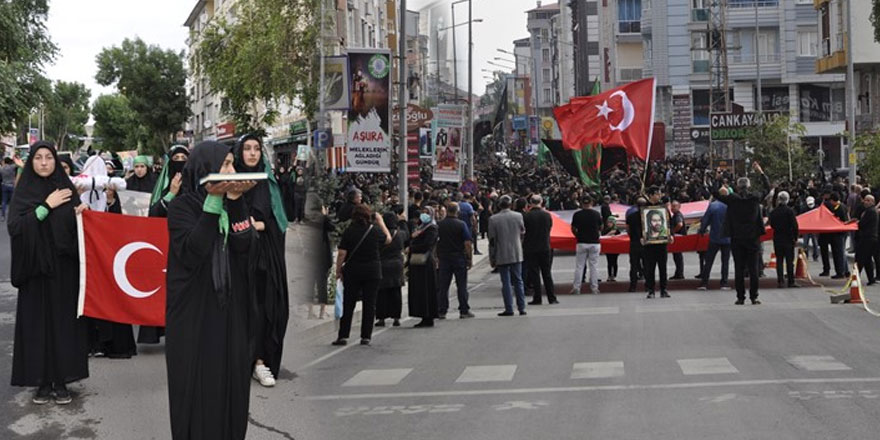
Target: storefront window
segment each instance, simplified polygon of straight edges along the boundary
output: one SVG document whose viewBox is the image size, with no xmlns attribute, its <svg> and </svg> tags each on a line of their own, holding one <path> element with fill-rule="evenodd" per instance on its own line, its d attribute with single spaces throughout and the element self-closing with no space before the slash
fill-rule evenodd
<svg viewBox="0 0 880 440">
<path fill-rule="evenodd" d="M 762 110 L 768 112 L 772 111 L 787 112 L 789 111 L 790 100 L 788 86 L 784 87 L 762 87 Z"/>
<path fill-rule="evenodd" d="M 801 122 L 814 122 L 841 121 L 845 120 L 845 91 L 842 85 L 813 85 L 803 84 L 799 86 L 800 112 L 800 118 Z"/>
</svg>

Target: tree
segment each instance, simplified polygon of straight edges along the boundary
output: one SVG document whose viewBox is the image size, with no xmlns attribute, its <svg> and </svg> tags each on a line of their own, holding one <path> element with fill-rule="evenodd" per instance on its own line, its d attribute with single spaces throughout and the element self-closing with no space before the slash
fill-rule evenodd
<svg viewBox="0 0 880 440">
<path fill-rule="evenodd" d="M 132 110 L 126 97 L 119 94 L 102 95 L 97 98 L 92 109 L 92 113 L 95 119 L 94 138 L 100 138 L 99 146 L 103 149 L 114 151 L 123 151 L 137 148 L 140 142 L 146 138 L 147 131 L 140 125 L 137 114 Z"/>
<path fill-rule="evenodd" d="M 222 95 L 222 111 L 234 121 L 238 132 L 257 132 L 274 123 L 278 116 L 281 102 L 297 106 L 310 118 L 317 109 L 317 88 L 318 56 L 316 43 L 320 27 L 319 0 L 241 0 L 237 5 L 237 16 L 232 20 L 216 16 L 202 34 L 194 52 L 192 69 L 206 76 L 211 90 Z"/>
<path fill-rule="evenodd" d="M 876 187 L 880 186 L 880 132 L 876 133 L 869 133 L 858 135 L 855 142 L 855 146 L 854 151 L 864 153 L 864 158 L 862 162 L 858 164 L 858 170 L 872 187 Z"/>
<path fill-rule="evenodd" d="M 0 1 L 0 133 L 11 132 L 16 126 L 16 121 L 27 120 L 27 114 L 34 108 L 38 107 L 49 95 L 51 86 L 42 73 L 43 66 L 54 59 L 58 49 L 49 37 L 45 24 L 48 17 L 48 0 L 17 0 L 15 1 Z"/>
<path fill-rule="evenodd" d="M 71 142 L 68 138 L 69 134 L 85 135 L 85 125 L 88 121 L 90 108 L 89 104 L 90 92 L 83 83 L 69 82 L 58 81 L 55 85 L 54 89 L 46 104 L 45 130 L 47 139 L 54 141 L 59 150 L 64 150 L 66 146 L 78 146 L 78 141 Z"/>
<path fill-rule="evenodd" d="M 872 13 L 870 17 L 874 28 L 874 38 L 876 42 L 880 43 L 880 0 L 872 0 Z"/>
<path fill-rule="evenodd" d="M 795 178 L 808 175 L 815 170 L 815 161 L 811 159 L 799 140 L 807 131 L 801 123 L 792 122 L 789 116 L 781 116 L 772 119 L 765 124 L 749 131 L 746 140 L 748 145 L 746 157 L 753 162 L 757 161 L 772 182 L 789 181 L 789 151 L 791 163 L 791 175 Z"/>
<path fill-rule="evenodd" d="M 481 97 L 480 102 L 481 107 L 490 107 L 494 110 L 496 108 L 499 101 L 502 97 L 503 92 L 506 82 L 506 72 L 495 71 L 492 73 L 493 77 L 493 81 L 487 85 L 485 94 Z"/>
<path fill-rule="evenodd" d="M 172 139 L 172 135 L 181 129 L 190 114 L 189 104 L 185 92 L 186 72 L 183 63 L 183 54 L 161 49 L 157 46 L 147 44 L 138 38 L 134 40 L 127 39 L 123 41 L 120 47 L 105 48 L 97 57 L 98 71 L 95 78 L 100 85 L 107 86 L 115 84 L 120 94 L 125 97 L 140 123 L 150 135 L 143 147 L 144 152 L 160 154 L 166 150 Z"/>
</svg>

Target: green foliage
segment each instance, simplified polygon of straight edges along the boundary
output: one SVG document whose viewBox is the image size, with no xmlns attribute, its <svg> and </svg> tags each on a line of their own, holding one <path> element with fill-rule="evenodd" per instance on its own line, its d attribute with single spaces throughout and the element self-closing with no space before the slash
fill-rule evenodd
<svg viewBox="0 0 880 440">
<path fill-rule="evenodd" d="M 0 2 L 0 132 L 4 133 L 12 131 L 16 126 L 17 121 L 26 120 L 28 113 L 47 99 L 51 92 L 51 85 L 42 73 L 43 66 L 54 59 L 58 49 L 51 40 L 46 29 L 45 22 L 48 17 L 48 0 L 9 0 Z"/>
<path fill-rule="evenodd" d="M 190 115 L 189 105 L 185 91 L 186 73 L 183 63 L 183 54 L 147 44 L 138 38 L 134 40 L 125 39 L 119 47 L 104 48 L 97 57 L 98 71 L 95 78 L 100 85 L 107 86 L 115 84 L 120 94 L 126 97 L 139 122 L 150 133 L 147 142 L 143 145 L 142 152 L 150 154 L 162 154 L 171 141 L 172 135 L 181 128 Z"/>
<path fill-rule="evenodd" d="M 858 170 L 872 187 L 880 186 L 880 132 L 871 134 L 870 133 L 857 136 L 854 150 L 860 153 L 864 156 L 862 161 L 858 165 Z"/>
<path fill-rule="evenodd" d="M 101 139 L 98 145 L 101 149 L 112 151 L 125 151 L 137 148 L 140 142 L 146 140 L 147 131 L 139 123 L 137 114 L 132 110 L 126 97 L 119 94 L 102 95 L 97 98 L 92 109 L 92 113 L 95 120 L 95 124 L 93 136 Z"/>
<path fill-rule="evenodd" d="M 799 139 L 806 134 L 806 129 L 802 124 L 794 122 L 787 115 L 772 120 L 766 124 L 751 130 L 746 140 L 751 151 L 746 151 L 746 157 L 753 162 L 758 162 L 772 182 L 789 181 L 789 150 L 791 153 L 792 175 L 795 179 L 810 174 L 814 167 L 815 159 L 811 158 L 802 145 Z"/>
<path fill-rule="evenodd" d="M 231 117 L 238 132 L 252 132 L 273 124 L 279 115 L 279 109 L 282 102 L 298 106 L 311 118 L 318 108 L 317 71 L 318 48 L 316 44 L 319 32 L 319 0 L 240 0 L 236 6 L 236 19 L 231 21 L 217 16 L 202 33 L 194 52 L 192 69 L 207 77 L 211 90 L 222 95 L 222 111 Z"/>
<path fill-rule="evenodd" d="M 74 82 L 70 83 L 58 80 L 50 97 L 46 102 L 45 131 L 47 139 L 54 141 L 59 150 L 64 150 L 71 147 L 76 148 L 79 144 L 78 140 L 68 138 L 68 135 L 85 135 L 85 125 L 88 121 L 90 110 L 89 106 L 90 92 L 84 84 Z"/>
<path fill-rule="evenodd" d="M 872 0 L 872 11 L 870 19 L 874 27 L 874 38 L 876 42 L 880 43 L 880 0 Z"/>
<path fill-rule="evenodd" d="M 488 107 L 495 109 L 502 98 L 502 94 L 506 83 L 505 77 L 506 73 L 499 71 L 494 71 L 492 75 L 494 79 L 487 87 L 486 93 L 480 98 L 480 107 Z"/>
</svg>

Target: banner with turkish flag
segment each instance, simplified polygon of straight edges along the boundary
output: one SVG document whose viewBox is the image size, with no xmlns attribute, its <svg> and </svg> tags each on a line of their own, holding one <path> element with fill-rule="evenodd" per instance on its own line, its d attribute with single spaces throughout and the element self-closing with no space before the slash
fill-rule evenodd
<svg viewBox="0 0 880 440">
<path fill-rule="evenodd" d="M 77 217 L 79 241 L 80 273 L 80 285 L 78 315 L 120 323 L 161 327 L 165 325 L 166 285 L 165 271 L 169 246 L 167 222 L 164 218 L 139 217 L 86 210 Z"/>
<path fill-rule="evenodd" d="M 606 147 L 622 146 L 631 154 L 644 160 L 648 157 L 652 140 L 655 103 L 655 78 L 649 78 L 624 85 L 593 96 L 584 96 L 572 98 L 569 103 L 555 108 L 553 113 L 562 132 L 564 148 L 579 150 L 590 144 L 602 144 Z"/>
</svg>

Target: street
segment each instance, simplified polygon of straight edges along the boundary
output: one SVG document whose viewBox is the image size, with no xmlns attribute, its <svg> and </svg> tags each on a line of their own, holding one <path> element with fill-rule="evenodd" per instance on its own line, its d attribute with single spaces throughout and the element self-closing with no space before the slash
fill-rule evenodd
<svg viewBox="0 0 880 440">
<path fill-rule="evenodd" d="M 601 295 L 560 295 L 560 305 L 528 306 L 528 316 L 501 317 L 500 281 L 482 258 L 469 273 L 474 320 L 458 321 L 454 293 L 449 318 L 432 329 L 411 329 L 416 320 L 405 319 L 401 328 L 376 329 L 372 346 L 330 347 L 336 330 L 333 321 L 308 320 L 294 299 L 281 376 L 275 388 L 263 388 L 252 382 L 248 439 L 426 438 L 524 439 L 643 438 L 676 439 L 742 438 L 817 439 L 870 439 L 880 427 L 880 343 L 875 336 L 879 321 L 855 305 L 832 305 L 822 288 L 761 289 L 762 306 L 734 306 L 734 291 L 671 290 L 672 298 L 647 300 L 642 293 L 605 293 L 624 289 L 605 289 Z M 138 356 L 130 360 L 91 359 L 90 378 L 71 387 L 77 397 L 69 407 L 32 405 L 31 390 L 0 386 L 2 438 L 43 439 L 163 439 L 169 436 L 163 346 L 140 346 Z M 0 295 L 0 336 L 4 352 L 11 356 L 16 292 L 6 282 Z M 553 261 L 558 293 L 569 292 L 575 257 L 563 254 Z M 288 260 L 293 269 L 310 237 L 307 227 L 298 226 L 288 236 Z M 696 274 L 696 255 L 686 255 L 686 276 Z M 9 378 L 12 357 L 0 364 L 0 375 Z M 292 284 L 303 281 L 301 273 L 291 273 Z M 626 258 L 621 258 L 621 275 L 627 272 Z M 0 248 L 9 249 L 5 231 Z M 604 278 L 604 257 L 599 264 Z"/>
</svg>

